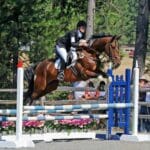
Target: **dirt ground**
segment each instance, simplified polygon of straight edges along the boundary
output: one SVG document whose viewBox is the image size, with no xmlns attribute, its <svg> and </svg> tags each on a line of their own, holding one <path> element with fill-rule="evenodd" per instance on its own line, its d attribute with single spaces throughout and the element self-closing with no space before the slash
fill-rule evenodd
<svg viewBox="0 0 150 150">
<path fill-rule="evenodd" d="M 121 65 L 116 69 L 112 72 L 116 75 L 124 75 L 126 67 L 127 68 L 132 69 L 132 67 L 133 59 L 131 58 L 129 58 L 128 53 L 125 53 L 125 55 L 122 59 L 121 61 Z"/>
<path fill-rule="evenodd" d="M 150 150 L 150 142 L 134 142 L 118 141 L 114 140 L 110 141 L 104 140 L 105 141 L 101 140 L 71 140 L 66 141 L 56 141 L 48 143 L 42 142 L 36 142 L 35 144 L 35 148 L 20 148 L 16 150 Z M 8 150 L 15 150 L 15 149 L 10 148 L 10 149 L 6 149 Z M 0 150 L 6 150 L 5 147 Z"/>
</svg>

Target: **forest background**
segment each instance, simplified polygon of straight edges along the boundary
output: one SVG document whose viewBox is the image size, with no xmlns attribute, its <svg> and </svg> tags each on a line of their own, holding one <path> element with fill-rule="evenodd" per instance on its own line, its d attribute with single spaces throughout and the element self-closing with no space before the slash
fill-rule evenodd
<svg viewBox="0 0 150 150">
<path fill-rule="evenodd" d="M 14 80 L 16 72 L 16 67 L 18 56 L 20 51 L 24 51 L 29 57 L 31 63 L 35 63 L 40 61 L 44 59 L 54 57 L 54 49 L 57 38 L 63 35 L 68 31 L 73 29 L 76 27 L 76 23 L 80 20 L 86 20 L 87 18 L 88 0 L 80 1 L 82 0 L 6 0 L 0 0 L 0 65 L 0 88 L 12 87 L 16 86 Z M 96 5 L 94 21 L 94 33 L 97 34 L 104 32 L 108 34 L 117 35 L 121 35 L 122 37 L 120 41 L 120 45 L 130 45 L 135 44 L 136 32 L 136 24 L 138 12 L 138 0 L 96 0 Z M 148 51 L 150 51 L 150 48 L 148 44 Z"/>
</svg>

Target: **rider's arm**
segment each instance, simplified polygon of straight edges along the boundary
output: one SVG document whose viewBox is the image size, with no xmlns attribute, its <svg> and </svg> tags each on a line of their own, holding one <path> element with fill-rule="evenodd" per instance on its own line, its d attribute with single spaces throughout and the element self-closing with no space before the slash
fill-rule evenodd
<svg viewBox="0 0 150 150">
<path fill-rule="evenodd" d="M 72 37 L 71 41 L 72 39 L 71 46 L 71 47 L 75 48 L 79 46 L 83 46 L 87 47 L 88 45 L 87 41 L 82 39 L 78 42 L 75 43 L 74 41 L 76 41 L 74 39 L 76 38 Z"/>
<path fill-rule="evenodd" d="M 70 35 L 71 48 L 75 49 L 76 47 L 83 46 L 87 47 L 88 45 L 86 40 L 82 39 L 81 38 L 79 42 L 76 37 L 76 32 L 71 32 Z"/>
<path fill-rule="evenodd" d="M 76 40 L 75 32 L 73 32 L 70 34 L 71 46 L 71 47 L 75 48 L 79 46 L 79 42 L 77 41 Z"/>
</svg>

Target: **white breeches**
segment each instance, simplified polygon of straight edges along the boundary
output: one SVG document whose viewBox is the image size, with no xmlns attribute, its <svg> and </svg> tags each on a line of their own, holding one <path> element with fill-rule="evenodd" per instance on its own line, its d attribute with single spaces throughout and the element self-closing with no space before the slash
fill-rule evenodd
<svg viewBox="0 0 150 150">
<path fill-rule="evenodd" d="M 67 56 L 68 54 L 66 49 L 62 47 L 56 46 L 56 53 L 57 51 L 58 55 L 60 55 L 60 57 L 65 61 L 63 62 L 67 63 Z"/>
<path fill-rule="evenodd" d="M 77 58 L 77 54 L 76 51 L 71 51 L 72 53 L 73 58 L 72 59 L 72 63 L 76 62 Z"/>
<path fill-rule="evenodd" d="M 56 53 L 62 58 L 65 63 L 67 63 L 67 58 L 68 54 L 66 49 L 62 47 L 59 47 L 57 44 L 56 49 Z M 72 54 L 72 62 L 74 65 L 77 59 L 77 55 L 76 50 L 75 48 L 71 48 L 71 50 L 70 50 Z M 58 60 L 58 65 L 60 62 L 60 60 Z"/>
</svg>

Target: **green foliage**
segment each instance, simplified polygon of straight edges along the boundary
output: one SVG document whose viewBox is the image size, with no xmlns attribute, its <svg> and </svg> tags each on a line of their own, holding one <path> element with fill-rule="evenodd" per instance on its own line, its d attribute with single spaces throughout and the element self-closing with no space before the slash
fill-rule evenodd
<svg viewBox="0 0 150 150">
<path fill-rule="evenodd" d="M 58 91 L 54 91 L 56 92 L 51 93 L 46 96 L 46 99 L 51 100 L 63 100 L 61 99 L 66 100 L 69 93 L 70 92 L 65 91 L 67 92 L 64 91 L 60 92 Z"/>
<path fill-rule="evenodd" d="M 54 57 L 54 52 L 55 44 L 56 40 L 66 32 L 75 28 L 78 20 L 82 19 L 86 20 L 87 15 L 87 11 L 88 1 L 84 1 L 78 0 L 75 1 L 71 0 L 6 0 L 1 0 L 0 19 L 0 58 L 1 56 L 0 65 L 1 69 L 0 72 L 0 80 L 5 79 L 11 86 L 14 82 L 13 80 L 15 77 L 17 60 L 18 58 L 18 51 L 25 47 L 25 49 L 29 48 L 30 51 L 28 51 L 30 57 L 30 61 L 33 63 L 38 62 L 42 60 L 47 58 Z M 97 33 L 104 32 L 112 34 L 122 35 L 122 40 L 121 38 L 123 44 L 134 43 L 135 39 L 135 18 L 137 15 L 137 0 L 96 0 L 96 13 L 94 21 L 95 27 L 94 31 Z M 7 87 L 4 85 L 0 85 L 2 87 Z M 7 65 L 10 68 L 6 68 Z"/>
<path fill-rule="evenodd" d="M 114 0 L 104 0 L 106 1 L 101 0 L 97 0 L 96 3 L 97 8 L 96 6 L 95 32 L 106 32 L 111 34 L 122 35 L 122 43 L 125 44 L 133 44 L 135 41 L 135 31 L 137 11 L 137 0 L 120 0 L 122 1 Z"/>
</svg>

